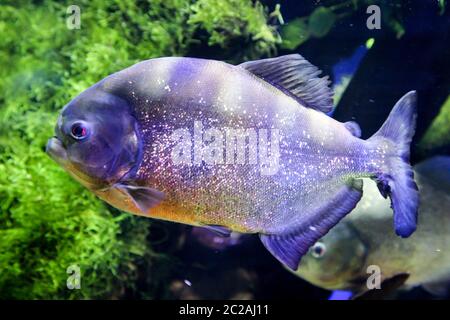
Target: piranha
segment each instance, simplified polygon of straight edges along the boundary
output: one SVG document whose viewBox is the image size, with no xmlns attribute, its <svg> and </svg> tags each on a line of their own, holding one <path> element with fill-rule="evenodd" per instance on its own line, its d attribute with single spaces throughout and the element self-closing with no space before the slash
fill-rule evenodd
<svg viewBox="0 0 450 320">
<path fill-rule="evenodd" d="M 415 174 L 420 191 L 421 202 L 419 212 L 420 227 L 409 239 L 400 239 L 390 234 L 390 209 L 389 202 L 381 197 L 373 184 L 364 184 L 364 196 L 355 209 L 326 235 L 310 248 L 309 252 L 304 256 L 296 274 L 315 285 L 332 290 L 350 290 L 357 296 L 368 290 L 367 281 L 375 272 L 380 272 L 380 289 L 395 283 L 396 289 L 402 288 L 406 289 L 420 285 L 433 294 L 442 295 L 449 288 L 450 274 L 450 252 L 448 248 L 450 241 L 450 157 L 435 157 L 418 164 L 414 168 Z M 380 269 L 375 271 L 374 266 Z M 376 292 L 380 290 L 370 290 Z"/>
<path fill-rule="evenodd" d="M 409 147 L 415 129 L 416 107 L 416 92 L 409 92 L 399 100 L 380 129 L 368 140 L 360 139 L 360 127 L 354 122 L 341 123 L 325 115 L 334 107 L 328 77 L 319 77 L 321 71 L 297 54 L 233 65 L 213 60 L 179 57 L 156 58 L 141 62 L 107 77 L 81 93 L 64 107 L 57 122 L 55 136 L 47 143 L 47 152 L 76 179 L 109 204 L 122 210 L 139 215 L 209 228 L 225 235 L 231 231 L 259 234 L 263 244 L 278 259 L 293 269 L 297 268 L 302 255 L 335 224 L 356 206 L 362 195 L 362 177 L 369 177 L 375 180 L 383 196 L 389 196 L 392 202 L 396 234 L 406 238 L 416 229 L 418 194 L 409 162 Z"/>
</svg>

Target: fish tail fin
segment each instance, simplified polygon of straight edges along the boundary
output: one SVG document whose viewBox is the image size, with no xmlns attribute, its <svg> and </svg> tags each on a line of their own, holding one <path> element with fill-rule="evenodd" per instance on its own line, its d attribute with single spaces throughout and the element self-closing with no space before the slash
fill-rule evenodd
<svg viewBox="0 0 450 320">
<path fill-rule="evenodd" d="M 415 91 L 411 91 L 403 96 L 396 104 L 383 125 L 369 140 L 369 141 L 379 144 L 385 144 L 387 139 L 393 145 L 396 150 L 395 156 L 390 159 L 388 167 L 385 172 L 378 172 L 375 177 L 376 182 L 381 194 L 385 197 L 389 196 L 391 200 L 391 204 L 394 214 L 394 223 L 396 234 L 402 237 L 409 237 L 416 229 L 418 208 L 419 204 L 419 195 L 417 186 L 414 180 L 414 174 L 411 165 L 409 164 L 410 148 L 410 144 L 415 131 L 417 95 Z"/>
</svg>

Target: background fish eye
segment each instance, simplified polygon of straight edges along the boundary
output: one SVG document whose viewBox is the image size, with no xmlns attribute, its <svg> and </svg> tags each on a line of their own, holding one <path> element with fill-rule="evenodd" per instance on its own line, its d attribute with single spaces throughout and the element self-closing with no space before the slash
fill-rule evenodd
<svg viewBox="0 0 450 320">
<path fill-rule="evenodd" d="M 326 246 L 325 244 L 321 242 L 318 242 L 312 247 L 311 252 L 312 256 L 316 258 L 320 258 L 323 257 L 326 251 Z"/>
</svg>

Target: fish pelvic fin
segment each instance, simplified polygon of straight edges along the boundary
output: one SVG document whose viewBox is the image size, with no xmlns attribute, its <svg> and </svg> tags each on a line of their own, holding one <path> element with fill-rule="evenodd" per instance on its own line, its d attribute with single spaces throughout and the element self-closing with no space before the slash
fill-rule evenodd
<svg viewBox="0 0 450 320">
<path fill-rule="evenodd" d="M 226 227 L 217 225 L 202 225 L 202 227 L 220 236 L 225 237 L 230 237 L 232 230 Z"/>
<path fill-rule="evenodd" d="M 321 238 L 345 216 L 354 209 L 356 205 L 362 197 L 362 188 L 363 184 L 362 180 L 356 179 L 351 179 L 339 189 L 332 199 L 318 209 L 314 215 L 319 217 L 314 222 L 306 226 L 302 225 L 299 229 L 293 228 L 292 231 L 280 234 L 260 234 L 260 238 L 263 244 L 270 253 L 282 263 L 294 271 L 298 269 L 301 258 L 308 252 L 309 248 Z"/>
<path fill-rule="evenodd" d="M 418 188 L 414 180 L 414 174 L 411 166 L 409 162 L 410 150 L 410 144 L 415 131 L 415 126 L 417 114 L 416 107 L 417 95 L 415 91 L 411 91 L 402 97 L 396 104 L 383 125 L 368 141 L 378 144 L 384 144 L 386 139 L 394 145 L 396 149 L 396 156 L 391 159 L 387 172 L 378 172 L 374 178 L 381 193 L 385 198 L 389 195 L 394 215 L 394 224 L 396 234 L 402 237 L 408 237 L 416 230 L 419 201 L 419 195 Z"/>
</svg>

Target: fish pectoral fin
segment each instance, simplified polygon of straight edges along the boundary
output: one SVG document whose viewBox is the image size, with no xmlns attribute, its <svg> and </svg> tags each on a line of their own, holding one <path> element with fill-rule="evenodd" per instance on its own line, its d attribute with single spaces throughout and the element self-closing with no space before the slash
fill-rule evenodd
<svg viewBox="0 0 450 320">
<path fill-rule="evenodd" d="M 201 226 L 208 230 L 215 233 L 216 234 L 223 237 L 228 237 L 230 236 L 232 231 L 228 228 L 223 226 L 215 225 L 205 225 Z"/>
<path fill-rule="evenodd" d="M 352 300 L 378 300 L 382 299 L 387 298 L 395 292 L 395 291 L 403 286 L 411 274 L 407 273 L 399 273 L 383 281 L 380 286 L 380 289 L 376 289 L 366 290 L 357 294 L 352 297 Z"/>
<path fill-rule="evenodd" d="M 127 194 L 133 201 L 138 208 L 145 214 L 147 214 L 149 210 L 159 204 L 165 197 L 164 193 L 153 188 L 140 186 L 136 186 L 124 184 L 118 184 L 114 186 Z"/>
<path fill-rule="evenodd" d="M 333 110 L 333 92 L 329 86 L 330 82 L 327 76 L 320 78 L 317 76 L 322 72 L 299 54 L 291 54 L 279 57 L 245 62 L 238 66 L 245 69 L 253 74 L 275 86 L 289 94 L 303 105 L 310 108 L 327 113 Z"/>
<path fill-rule="evenodd" d="M 314 217 L 314 221 L 307 225 L 303 225 L 298 228 L 283 234 L 260 234 L 260 238 L 265 247 L 282 263 L 294 271 L 298 269 L 301 258 L 309 249 L 314 243 L 322 237 L 348 213 L 353 210 L 361 198 L 362 194 L 362 181 L 355 179 L 344 185 L 336 192 L 333 198 L 328 200 L 324 206 L 309 214 Z"/>
</svg>

